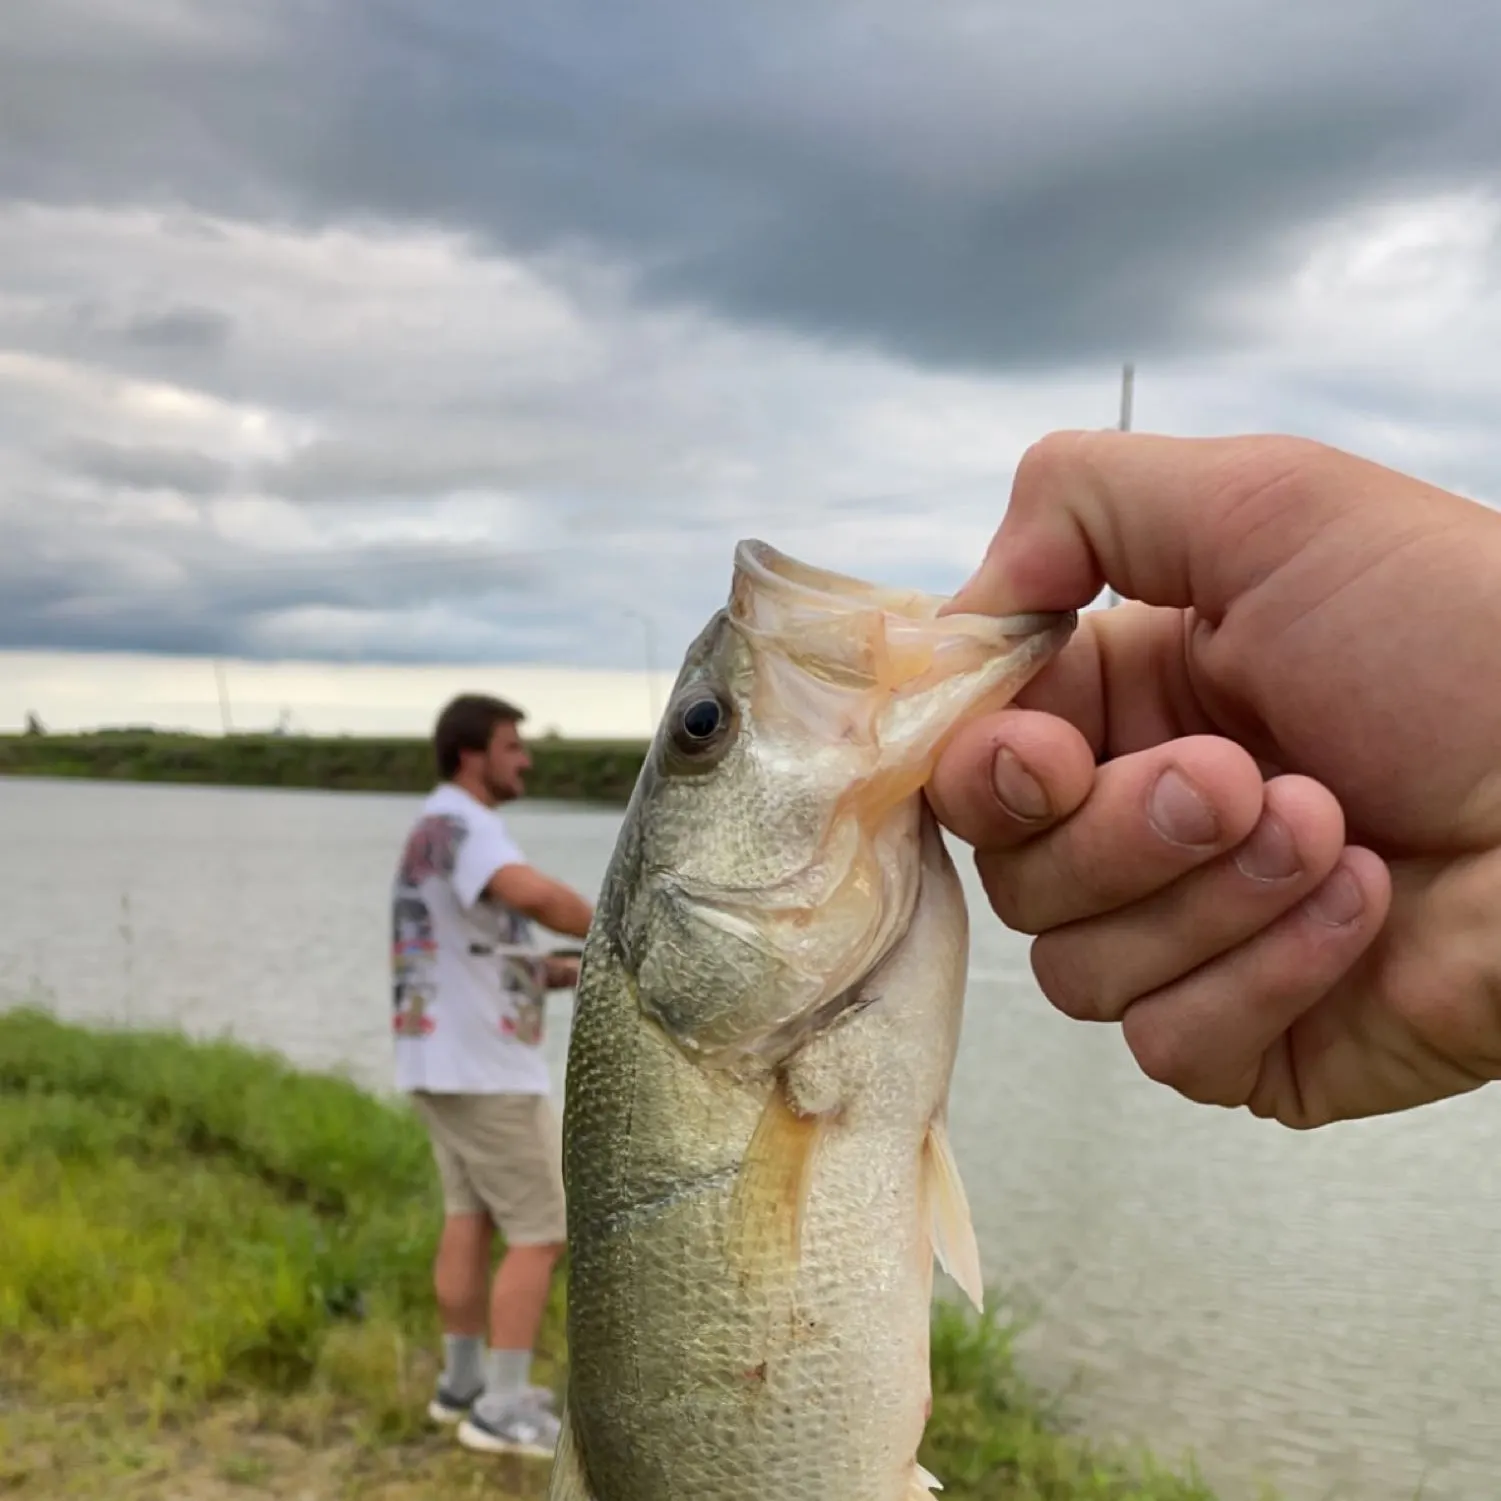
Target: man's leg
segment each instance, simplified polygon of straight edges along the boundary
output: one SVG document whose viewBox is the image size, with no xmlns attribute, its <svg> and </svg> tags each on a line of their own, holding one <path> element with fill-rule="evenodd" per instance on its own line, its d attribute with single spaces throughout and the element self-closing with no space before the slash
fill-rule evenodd
<svg viewBox="0 0 1501 1501">
<path fill-rule="evenodd" d="M 442 1327 L 445 1334 L 480 1337 L 485 1335 L 493 1229 L 487 1212 L 481 1211 L 446 1214 L 434 1263 L 434 1289 Z"/>
<path fill-rule="evenodd" d="M 508 1245 L 490 1292 L 490 1338 L 485 1388 L 458 1434 L 467 1447 L 495 1452 L 551 1454 L 557 1438 L 557 1419 L 539 1403 L 536 1389 L 529 1385 L 532 1357 L 550 1290 L 552 1275 L 566 1243 L 566 1219 L 561 1168 L 561 1141 L 557 1118 L 546 1097 L 502 1097 L 491 1109 L 492 1132 L 486 1134 L 491 1156 L 486 1170 L 470 1170 Z"/>
<path fill-rule="evenodd" d="M 456 1108 L 451 1097 L 413 1095 L 413 1106 L 426 1123 L 442 1189 L 444 1221 L 433 1266 L 434 1291 L 443 1335 L 444 1367 L 428 1409 L 430 1418 L 441 1423 L 458 1423 L 485 1385 L 485 1368 L 487 1297 L 493 1222 L 470 1182 L 449 1119 Z"/>
<path fill-rule="evenodd" d="M 487 1301 L 493 1228 L 487 1212 L 447 1213 L 434 1263 L 434 1288 L 443 1336 L 445 1362 L 439 1404 L 447 1397 L 449 1410 L 443 1414 L 446 1421 L 464 1412 L 484 1385 Z"/>
<path fill-rule="evenodd" d="M 510 1246 L 505 1253 L 493 1281 L 489 1313 L 490 1354 L 487 1366 L 486 1391 L 504 1399 L 518 1396 L 529 1383 L 531 1360 L 550 1290 L 552 1274 L 564 1248 L 561 1242 Z"/>
</svg>

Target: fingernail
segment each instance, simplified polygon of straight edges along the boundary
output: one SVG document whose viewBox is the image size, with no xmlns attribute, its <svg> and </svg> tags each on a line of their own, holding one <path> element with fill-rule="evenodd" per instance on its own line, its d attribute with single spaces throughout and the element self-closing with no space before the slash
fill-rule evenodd
<svg viewBox="0 0 1501 1501">
<path fill-rule="evenodd" d="M 1264 882 L 1282 880 L 1297 874 L 1301 867 L 1296 845 L 1286 824 L 1275 814 L 1267 813 L 1262 818 L 1251 835 L 1237 851 L 1233 860 L 1241 872 L 1251 879 Z"/>
<path fill-rule="evenodd" d="M 1028 822 L 1040 821 L 1048 816 L 1050 807 L 1046 793 L 1041 785 L 1010 748 L 1002 747 L 995 756 L 992 773 L 994 789 L 1003 806 L 1017 819 Z"/>
<path fill-rule="evenodd" d="M 1174 768 L 1168 768 L 1158 779 L 1150 795 L 1148 808 L 1149 818 L 1157 832 L 1170 842 L 1186 846 L 1202 846 L 1214 843 L 1219 836 L 1219 821 L 1211 805 L 1184 775 Z"/>
<path fill-rule="evenodd" d="M 1332 927 L 1346 926 L 1361 915 L 1365 905 L 1363 892 L 1358 882 L 1346 868 L 1336 869 L 1306 901 L 1307 911 L 1318 921 Z"/>
</svg>

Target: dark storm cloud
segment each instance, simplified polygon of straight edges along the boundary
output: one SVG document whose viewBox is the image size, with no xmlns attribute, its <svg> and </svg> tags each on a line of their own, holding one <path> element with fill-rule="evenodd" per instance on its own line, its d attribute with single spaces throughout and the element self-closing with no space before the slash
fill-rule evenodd
<svg viewBox="0 0 1501 1501">
<path fill-rule="evenodd" d="M 508 451 L 504 443 L 476 443 L 460 434 L 441 446 L 415 439 L 404 442 L 387 434 L 376 434 L 364 441 L 320 440 L 308 444 L 287 461 L 264 468 L 263 482 L 276 493 L 301 501 L 357 501 L 416 498 L 455 491 L 502 490 L 534 478 L 540 463 L 517 447 Z"/>
<path fill-rule="evenodd" d="M 1176 430 L 1277 425 L 1386 451 L 1472 493 L 1497 493 L 1491 416 L 1498 396 L 1494 226 L 1437 236 L 1455 263 L 1369 284 L 1343 267 L 1312 294 L 1289 291 L 1313 230 L 1351 208 L 1498 184 L 1501 11 L 1489 0 L 1268 7 L 1256 0 L 917 7 L 905 0 L 765 0 L 751 7 L 650 0 L 625 8 L 534 0 L 0 0 L 0 645 L 433 660 L 638 661 L 641 605 L 662 625 L 665 656 L 722 598 L 733 537 L 764 534 L 822 562 L 942 589 L 959 582 L 998 517 L 1019 446 L 1050 424 L 1111 420 L 1113 365 L 1128 356 L 1153 366 L 1140 411 Z M 1399 304 L 1389 340 L 1350 338 Z"/>
<path fill-rule="evenodd" d="M 1208 5 L 1169 0 L 1128 11 L 1096 1 L 1040 8 L 860 4 L 707 6 L 660 0 L 612 11 L 579 4 L 398 3 L 388 0 L 176 5 L 165 22 L 138 3 L 111 5 L 86 39 L 76 40 L 77 0 L 1 41 L 0 190 L 66 200 L 182 199 L 209 207 L 326 219 L 366 213 L 463 227 L 528 254 L 587 244 L 633 269 L 642 293 L 942 363 L 990 367 L 1182 349 L 1210 336 L 1200 306 L 1212 290 L 1267 263 L 1283 233 L 1308 217 L 1383 191 L 1494 176 L 1501 156 L 1501 108 L 1489 68 L 1501 39 L 1501 12 L 1484 0 L 1432 10 L 1406 0 L 1272 12 L 1251 0 Z"/>
<path fill-rule="evenodd" d="M 54 455 L 59 466 L 101 483 L 128 489 L 162 489 L 195 496 L 206 496 L 224 491 L 233 475 L 231 467 L 205 454 L 188 449 L 125 445 L 80 437 L 59 446 Z"/>
<path fill-rule="evenodd" d="M 429 643 L 394 630 L 388 642 L 356 637 L 353 646 L 317 623 L 332 616 L 386 618 L 440 604 L 456 618 L 503 619 L 511 609 L 528 615 L 551 584 L 551 559 L 477 544 L 372 544 L 325 548 L 289 555 L 167 526 L 140 526 L 127 536 L 107 529 L 79 528 L 66 549 L 59 547 L 42 505 L 26 507 L 26 520 L 8 525 L 9 545 L 0 555 L 0 642 L 11 648 L 65 650 L 115 649 L 171 653 L 233 653 L 252 658 L 281 655 L 362 657 L 383 660 L 429 660 L 438 655 Z M 447 656 L 465 656 L 465 641 L 454 635 Z M 300 619 L 312 622 L 299 636 L 281 627 Z"/>
<path fill-rule="evenodd" d="M 127 344 L 153 350 L 207 352 L 222 348 L 231 336 L 233 322 L 225 313 L 214 309 L 189 307 L 172 307 L 161 312 L 132 318 L 120 331 L 120 337 Z"/>
</svg>

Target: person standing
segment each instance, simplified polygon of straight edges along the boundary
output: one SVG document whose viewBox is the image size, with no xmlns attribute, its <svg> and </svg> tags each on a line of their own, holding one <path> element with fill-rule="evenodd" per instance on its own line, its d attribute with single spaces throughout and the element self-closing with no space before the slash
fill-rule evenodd
<svg viewBox="0 0 1501 1501">
<path fill-rule="evenodd" d="M 458 1440 L 473 1451 L 552 1457 L 559 1430 L 551 1393 L 529 1382 L 532 1355 L 557 1261 L 567 1242 L 560 1131 L 542 1046 L 545 992 L 577 983 L 578 960 L 540 954 L 533 944 L 532 923 L 582 940 L 593 918 L 592 905 L 575 891 L 528 864 L 496 809 L 522 795 L 530 759 L 519 734 L 524 712 L 499 698 L 461 694 L 441 711 L 432 736 L 439 783 L 426 799 L 402 849 L 391 898 L 395 1080 L 427 1127 L 442 1187 L 444 1222 L 433 1267 L 446 1361 L 428 1410 L 434 1421 L 458 1424 Z M 505 1252 L 491 1282 L 489 1275 L 492 1236 L 497 1226 L 505 1239 Z"/>
</svg>

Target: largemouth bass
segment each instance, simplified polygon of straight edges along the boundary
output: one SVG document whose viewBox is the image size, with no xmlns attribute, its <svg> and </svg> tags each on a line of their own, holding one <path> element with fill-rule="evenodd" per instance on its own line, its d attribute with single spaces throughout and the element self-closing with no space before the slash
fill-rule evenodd
<svg viewBox="0 0 1501 1501">
<path fill-rule="evenodd" d="M 876 587 L 799 564 L 759 542 L 738 545 L 729 600 L 690 647 L 628 808 L 583 955 L 567 1068 L 564 1126 L 569 1252 L 569 1382 L 549 1501 L 915 1501 L 936 1484 L 915 1458 L 930 1410 L 929 1331 L 935 1253 L 976 1305 L 982 1301 L 980 1259 L 945 1124 L 966 979 L 968 927 L 962 888 L 921 790 L 947 737 L 968 715 L 1005 703 L 1069 638 L 1073 615 L 938 618 L 939 597 Z"/>
</svg>

